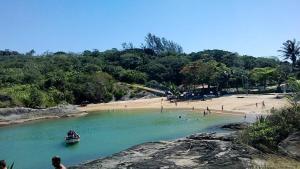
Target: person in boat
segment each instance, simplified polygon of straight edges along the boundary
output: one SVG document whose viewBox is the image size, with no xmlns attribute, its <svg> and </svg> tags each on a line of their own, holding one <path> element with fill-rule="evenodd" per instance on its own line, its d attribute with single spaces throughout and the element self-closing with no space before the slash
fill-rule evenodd
<svg viewBox="0 0 300 169">
<path fill-rule="evenodd" d="M 66 169 L 66 167 L 62 164 L 61 163 L 61 158 L 58 156 L 54 156 L 52 159 L 52 164 L 55 169 Z"/>
<path fill-rule="evenodd" d="M 5 160 L 1 160 L 0 163 L 0 169 L 7 169 L 6 162 Z"/>
<path fill-rule="evenodd" d="M 69 138 L 79 138 L 79 136 L 74 130 L 70 130 L 67 134 Z"/>
</svg>

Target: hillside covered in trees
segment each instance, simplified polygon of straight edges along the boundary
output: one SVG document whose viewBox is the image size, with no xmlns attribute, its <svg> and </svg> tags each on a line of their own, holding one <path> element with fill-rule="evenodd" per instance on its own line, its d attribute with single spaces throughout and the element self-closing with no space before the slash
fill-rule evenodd
<svg viewBox="0 0 300 169">
<path fill-rule="evenodd" d="M 283 83 L 290 77 L 299 79 L 299 73 L 297 68 L 299 64 L 297 57 L 300 51 L 292 58 L 284 53 L 288 48 L 281 51 L 287 59 L 291 59 L 292 64 L 286 61 L 281 61 L 277 58 L 273 57 L 260 57 L 248 56 L 228 51 L 218 50 L 206 50 L 198 52 L 193 52 L 189 54 L 184 53 L 182 47 L 176 43 L 165 38 L 158 37 L 152 34 L 148 34 L 145 39 L 145 43 L 140 48 L 134 47 L 132 43 L 122 43 L 123 50 L 113 49 L 101 52 L 97 50 L 91 51 L 87 50 L 80 53 L 68 53 L 60 51 L 53 53 L 48 52 L 40 55 L 34 55 L 34 49 L 24 54 L 16 51 L 6 50 L 0 50 L 0 107 L 26 106 L 27 107 L 38 108 L 54 106 L 61 103 L 79 104 L 86 101 L 90 103 L 108 102 L 113 99 L 117 100 L 126 94 L 127 89 L 118 82 L 133 83 L 140 84 L 154 88 L 165 90 L 179 86 L 185 86 L 186 89 L 193 90 L 193 86 L 200 85 L 216 86 L 219 91 L 231 88 L 252 88 L 260 86 L 265 88 L 267 85 L 278 86 Z M 294 46 L 298 47 L 295 42 Z"/>
</svg>

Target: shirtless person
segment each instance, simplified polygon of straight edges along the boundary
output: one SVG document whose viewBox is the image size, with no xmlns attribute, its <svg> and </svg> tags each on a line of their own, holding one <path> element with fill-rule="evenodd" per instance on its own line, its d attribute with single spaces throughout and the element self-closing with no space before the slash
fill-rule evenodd
<svg viewBox="0 0 300 169">
<path fill-rule="evenodd" d="M 7 169 L 5 160 L 1 160 L 0 163 L 0 169 Z"/>
<path fill-rule="evenodd" d="M 66 169 L 66 167 L 62 164 L 61 163 L 61 158 L 57 156 L 54 156 L 52 159 L 52 165 L 53 165 L 55 169 Z"/>
</svg>

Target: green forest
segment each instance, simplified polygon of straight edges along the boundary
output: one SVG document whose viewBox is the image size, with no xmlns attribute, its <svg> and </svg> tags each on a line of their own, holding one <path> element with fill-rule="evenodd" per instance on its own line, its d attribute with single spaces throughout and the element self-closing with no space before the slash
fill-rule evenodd
<svg viewBox="0 0 300 169">
<path fill-rule="evenodd" d="M 114 48 L 106 51 L 92 50 L 86 50 L 80 53 L 65 52 L 61 51 L 55 52 L 47 52 L 36 55 L 34 49 L 24 54 L 19 52 L 6 49 L 0 51 L 0 107 L 7 107 L 22 106 L 34 108 L 42 108 L 54 106 L 62 103 L 79 104 L 83 102 L 93 103 L 110 102 L 112 99 L 117 100 L 126 94 L 126 88 L 118 82 L 133 84 L 140 84 L 149 87 L 164 90 L 171 90 L 183 85 L 185 90 L 194 90 L 196 85 L 202 85 L 215 86 L 218 91 L 230 89 L 236 89 L 235 92 L 242 92 L 246 89 L 256 88 L 260 87 L 266 90 L 268 86 L 274 86 L 274 91 L 280 92 L 279 86 L 291 78 L 300 79 L 300 72 L 298 68 L 300 65 L 298 58 L 300 49 L 299 44 L 296 40 L 288 40 L 282 44 L 282 48 L 278 50 L 278 54 L 283 58 L 271 57 L 262 57 L 243 55 L 228 51 L 214 49 L 186 54 L 181 46 L 175 42 L 149 33 L 145 38 L 145 42 L 140 47 L 136 47 L 131 43 L 122 43 L 122 50 Z"/>
</svg>

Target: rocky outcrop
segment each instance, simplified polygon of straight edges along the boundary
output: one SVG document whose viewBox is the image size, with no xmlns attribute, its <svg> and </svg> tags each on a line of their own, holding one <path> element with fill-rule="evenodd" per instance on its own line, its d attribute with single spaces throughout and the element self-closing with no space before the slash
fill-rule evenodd
<svg viewBox="0 0 300 169">
<path fill-rule="evenodd" d="M 55 118 L 63 117 L 67 117 L 77 115 L 79 111 L 76 106 L 72 105 L 60 105 L 58 106 L 45 109 L 34 109 L 21 107 L 11 108 L 0 108 L 0 126 L 5 125 L 7 125 L 17 123 L 21 123 L 25 121 L 29 121 L 35 119 L 50 118 L 57 117 Z"/>
<path fill-rule="evenodd" d="M 78 106 L 70 105 L 59 105 L 59 106 L 43 109 L 35 109 L 22 107 L 10 108 L 0 108 L 0 115 L 4 116 L 8 116 L 13 114 L 18 115 L 25 115 L 23 116 L 30 115 L 46 115 L 50 114 L 55 115 L 60 115 L 69 113 L 78 112 L 77 107 Z"/>
<path fill-rule="evenodd" d="M 196 134 L 198 135 L 193 135 L 186 138 L 173 141 L 168 141 L 152 142 L 138 145 L 109 157 L 89 162 L 78 166 L 69 167 L 69 169 L 122 169 L 129 168 L 140 169 L 169 168 L 180 169 L 189 168 L 230 169 L 235 169 L 252 168 L 256 163 L 256 158 L 261 160 L 263 159 L 259 151 L 251 147 L 234 142 L 234 136 L 227 136 L 212 134 Z"/>
<path fill-rule="evenodd" d="M 300 160 L 300 132 L 297 132 L 290 134 L 288 137 L 279 144 L 279 151 L 284 154 L 296 159 Z"/>
<path fill-rule="evenodd" d="M 242 130 L 247 128 L 248 126 L 249 128 L 250 123 L 246 122 L 241 122 L 243 123 L 232 123 L 221 126 L 221 128 L 225 129 L 238 130 Z"/>
</svg>

